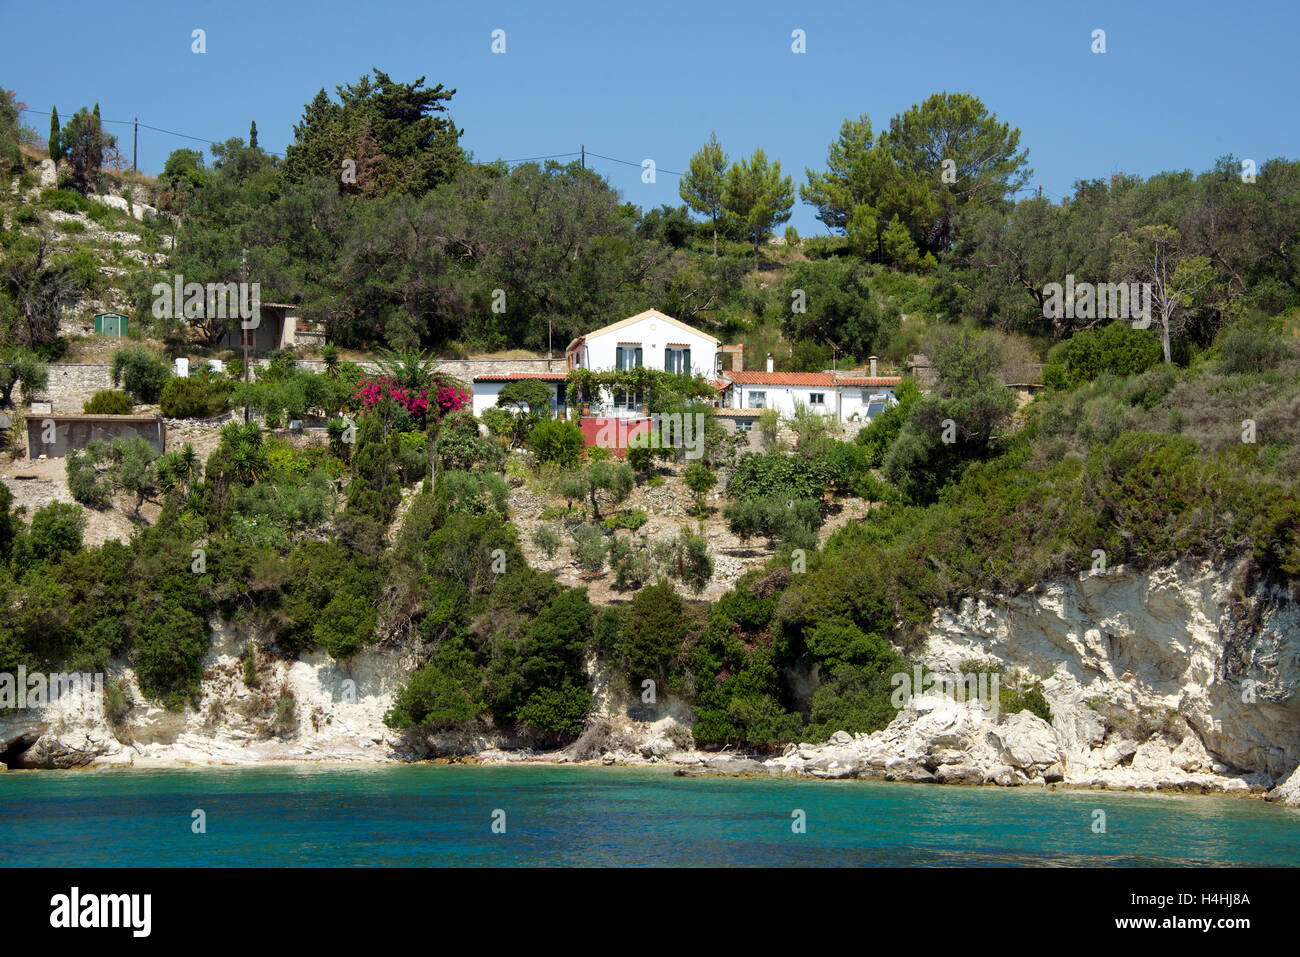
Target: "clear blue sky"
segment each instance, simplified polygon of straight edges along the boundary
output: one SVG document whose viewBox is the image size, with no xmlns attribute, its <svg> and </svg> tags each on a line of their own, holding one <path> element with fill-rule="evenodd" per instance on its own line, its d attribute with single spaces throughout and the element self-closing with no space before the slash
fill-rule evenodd
<svg viewBox="0 0 1300 957">
<path fill-rule="evenodd" d="M 140 122 L 208 140 L 244 136 L 255 118 L 262 147 L 282 155 L 304 106 L 318 90 L 352 81 L 375 66 L 404 82 L 420 76 L 457 90 L 450 109 L 476 159 L 512 159 L 587 150 L 639 164 L 635 167 L 588 158 L 628 200 L 646 207 L 678 202 L 677 177 L 661 172 L 655 185 L 642 184 L 639 163 L 649 156 L 664 170 L 681 170 L 713 129 L 733 159 L 762 145 L 801 184 L 806 166 L 819 169 L 843 119 L 866 112 L 879 132 L 892 116 L 936 91 L 972 92 L 1002 119 L 1021 129 L 1036 185 L 1057 199 L 1078 179 L 1176 169 L 1205 170 L 1223 153 L 1256 159 L 1300 156 L 1296 39 L 1300 34 L 1300 3 L 1112 2 L 1067 3 L 893 2 L 550 2 L 479 3 L 261 0 L 101 2 L 7 3 L 0 15 L 0 81 L 36 112 L 57 104 L 62 119 L 98 100 L 104 119 Z M 140 168 L 156 174 L 172 149 L 207 144 L 140 129 Z M 809 206 L 797 202 L 792 222 L 804 235 L 823 233 Z M 130 158 L 131 126 L 109 124 L 126 156 Z M 1092 30 L 1106 30 L 1107 53 L 1091 53 Z M 506 54 L 491 53 L 491 32 L 506 30 Z M 206 30 L 206 54 L 191 53 L 193 29 Z M 791 32 L 806 31 L 807 53 L 791 53 Z M 27 120 L 44 136 L 49 117 L 29 113 Z"/>
</svg>

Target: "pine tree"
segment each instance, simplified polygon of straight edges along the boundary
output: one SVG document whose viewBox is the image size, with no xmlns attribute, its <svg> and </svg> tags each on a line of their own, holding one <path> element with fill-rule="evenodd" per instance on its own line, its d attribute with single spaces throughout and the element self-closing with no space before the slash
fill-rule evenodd
<svg viewBox="0 0 1300 957">
<path fill-rule="evenodd" d="M 63 155 L 60 139 L 60 127 L 57 107 L 52 107 L 49 141 L 48 146 L 49 157 L 57 164 Z"/>
<path fill-rule="evenodd" d="M 728 160 L 714 132 L 707 143 L 691 158 L 688 173 L 680 179 L 679 194 L 691 210 L 710 219 L 713 229 L 713 255 L 717 257 L 718 223 L 723 213 L 723 194 Z"/>
<path fill-rule="evenodd" d="M 257 131 L 255 120 L 251 124 L 250 130 L 249 149 L 256 149 L 258 146 Z"/>
</svg>

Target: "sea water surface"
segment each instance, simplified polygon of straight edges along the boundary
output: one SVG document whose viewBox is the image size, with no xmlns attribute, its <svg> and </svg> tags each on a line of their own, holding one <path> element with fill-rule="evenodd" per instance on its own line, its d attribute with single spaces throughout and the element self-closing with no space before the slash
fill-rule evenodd
<svg viewBox="0 0 1300 957">
<path fill-rule="evenodd" d="M 1294 866 L 1300 859 L 1300 812 L 1249 799 L 1187 795 L 923 785 L 879 782 L 677 777 L 662 769 L 532 766 L 333 766 L 0 773 L 0 866 L 821 866 L 1048 865 L 1085 866 Z M 195 833 L 196 811 L 201 811 L 206 833 Z"/>
</svg>

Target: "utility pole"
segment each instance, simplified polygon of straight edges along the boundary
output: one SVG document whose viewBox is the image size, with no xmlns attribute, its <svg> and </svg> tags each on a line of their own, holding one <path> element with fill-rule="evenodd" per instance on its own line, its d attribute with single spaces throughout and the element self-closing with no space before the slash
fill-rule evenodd
<svg viewBox="0 0 1300 957">
<path fill-rule="evenodd" d="M 246 385 L 249 381 L 249 352 L 248 329 L 244 328 L 244 321 L 241 316 L 240 328 L 243 351 L 243 380 Z M 247 282 L 246 255 L 246 247 L 241 252 L 241 282 Z M 246 402 L 244 409 L 244 424 L 247 425 L 249 421 L 249 406 Z M 241 302 L 242 300 L 242 289 L 241 291 Z"/>
<path fill-rule="evenodd" d="M 581 168 L 585 170 L 585 144 L 581 144 L 581 157 L 580 164 Z"/>
<path fill-rule="evenodd" d="M 133 164 L 132 168 L 134 173 L 138 171 L 137 163 L 138 145 L 138 117 L 134 117 L 133 138 Z"/>
</svg>

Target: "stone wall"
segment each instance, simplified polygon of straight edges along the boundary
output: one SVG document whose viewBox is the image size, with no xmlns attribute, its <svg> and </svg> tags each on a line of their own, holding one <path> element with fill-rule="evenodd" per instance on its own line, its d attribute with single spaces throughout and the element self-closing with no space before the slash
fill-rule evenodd
<svg viewBox="0 0 1300 957">
<path fill-rule="evenodd" d="M 110 374 L 110 366 L 106 363 L 87 364 L 52 364 L 47 367 L 49 377 L 47 387 L 33 396 L 34 400 L 51 402 L 53 413 L 80 413 L 84 402 L 90 399 L 96 392 L 114 388 Z"/>
<path fill-rule="evenodd" d="M 80 413 L 84 403 L 97 392 L 114 388 L 108 363 L 61 363 L 48 365 L 49 381 L 46 389 L 36 393 L 32 399 L 51 402 L 53 413 Z M 474 376 L 486 374 L 565 372 L 565 360 L 561 357 L 552 359 L 523 358 L 517 359 L 455 359 L 441 360 L 436 363 L 437 369 L 470 385 Z M 298 359 L 299 367 L 315 372 L 323 372 L 326 366 L 322 360 Z M 357 363 L 370 372 L 378 371 L 378 363 L 368 361 Z M 265 367 L 269 360 L 259 359 L 254 364 Z M 201 360 L 194 360 L 190 369 L 197 369 Z"/>
</svg>

